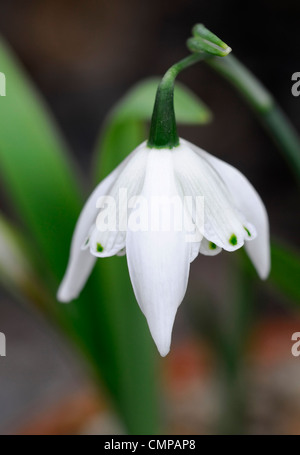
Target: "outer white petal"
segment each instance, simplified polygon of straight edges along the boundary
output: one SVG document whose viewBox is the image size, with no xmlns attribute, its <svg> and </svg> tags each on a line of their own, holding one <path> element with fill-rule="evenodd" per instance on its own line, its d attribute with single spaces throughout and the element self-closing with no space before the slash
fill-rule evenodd
<svg viewBox="0 0 300 455">
<path fill-rule="evenodd" d="M 96 258 L 92 255 L 88 249 L 81 248 L 84 243 L 92 225 L 94 224 L 99 209 L 96 208 L 96 203 L 99 197 L 108 193 L 112 185 L 124 168 L 134 155 L 138 149 L 136 149 L 111 173 L 99 184 L 90 196 L 81 212 L 75 228 L 71 244 L 70 255 L 68 265 L 63 279 L 58 290 L 57 299 L 63 302 L 67 302 L 77 297 L 85 283 L 94 265 Z"/>
<path fill-rule="evenodd" d="M 192 144 L 183 141 L 191 147 L 201 156 L 211 163 L 220 175 L 229 189 L 236 204 L 246 217 L 248 221 L 252 223 L 255 227 L 257 232 L 257 236 L 253 241 L 244 243 L 246 250 L 255 267 L 261 279 L 266 279 L 270 270 L 270 254 L 269 231 L 269 225 L 268 216 L 264 205 L 260 197 L 254 188 L 244 175 L 234 167 L 223 161 L 213 156 Z"/>
<path fill-rule="evenodd" d="M 177 309 L 184 297 L 188 281 L 191 244 L 186 242 L 185 231 L 173 229 L 165 230 L 161 227 L 156 230 L 152 228 L 157 220 L 150 216 L 148 230 L 135 232 L 128 228 L 126 243 L 126 248 L 129 271 L 135 295 L 141 309 L 146 317 L 153 338 L 161 355 L 165 356 L 169 352 L 171 340 L 172 329 Z M 150 204 L 153 198 L 171 198 L 178 194 L 174 177 L 172 162 L 172 151 L 163 149 L 159 150 L 149 150 L 144 188 L 142 193 Z M 159 213 L 159 217 L 166 214 L 165 206 Z M 149 217 L 149 213 L 144 215 Z"/>
</svg>

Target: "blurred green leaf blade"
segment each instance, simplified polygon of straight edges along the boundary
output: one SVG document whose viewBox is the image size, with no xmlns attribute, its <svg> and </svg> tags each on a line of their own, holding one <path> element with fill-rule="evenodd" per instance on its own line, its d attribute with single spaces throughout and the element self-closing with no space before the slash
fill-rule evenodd
<svg viewBox="0 0 300 455">
<path fill-rule="evenodd" d="M 124 119 L 120 121 L 111 120 L 101 132 L 101 136 L 96 148 L 96 152 L 94 158 L 93 174 L 95 182 L 99 181 L 109 174 L 121 161 L 145 139 L 145 125 L 141 120 L 133 119 Z"/>
<path fill-rule="evenodd" d="M 271 255 L 271 266 L 270 281 L 280 292 L 299 304 L 300 304 L 300 288 L 299 284 L 300 274 L 300 253 L 295 249 L 283 245 L 273 240 L 272 242 Z"/>
<path fill-rule="evenodd" d="M 70 159 L 67 148 L 53 121 L 52 117 L 21 68 L 4 42 L 0 40 L 0 66 L 6 77 L 6 96 L 0 98 L 0 173 L 2 185 L 11 204 L 12 209 L 23 223 L 33 235 L 56 275 L 61 276 L 65 267 L 65 258 L 69 248 L 70 236 L 80 209 L 82 201 L 75 175 L 73 164 Z"/>
</svg>

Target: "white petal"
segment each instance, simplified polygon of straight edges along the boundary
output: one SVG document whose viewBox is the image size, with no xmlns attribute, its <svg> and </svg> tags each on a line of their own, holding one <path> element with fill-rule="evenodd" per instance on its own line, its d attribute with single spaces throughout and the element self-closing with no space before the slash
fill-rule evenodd
<svg viewBox="0 0 300 455">
<path fill-rule="evenodd" d="M 111 173 L 99 184 L 90 196 L 81 212 L 75 228 L 72 240 L 69 260 L 66 272 L 58 290 L 57 299 L 63 302 L 67 302 L 77 297 L 85 283 L 92 269 L 95 262 L 95 257 L 91 255 L 88 249 L 82 249 L 82 246 L 85 242 L 91 227 L 95 222 L 96 217 L 99 210 L 95 205 L 99 197 L 108 193 L 111 187 L 121 172 L 134 155 L 138 149 L 136 149 Z"/>
<path fill-rule="evenodd" d="M 244 228 L 239 212 L 235 210 L 235 206 L 231 195 L 219 175 L 209 163 L 201 157 L 195 153 L 187 143 L 182 141 L 180 146 L 174 149 L 174 163 L 177 177 L 179 180 L 185 195 L 191 195 L 194 200 L 203 197 L 204 208 L 202 216 L 199 219 L 198 209 L 196 222 L 199 230 L 206 239 L 214 243 L 220 247 L 228 251 L 233 251 L 243 246 L 245 238 L 247 234 Z"/>
<path fill-rule="evenodd" d="M 270 254 L 269 231 L 269 225 L 268 216 L 264 205 L 260 197 L 254 188 L 244 175 L 234 167 L 223 161 L 211 155 L 199 148 L 193 145 L 188 143 L 197 153 L 211 163 L 221 176 L 232 195 L 235 202 L 238 207 L 246 217 L 248 221 L 252 223 L 255 227 L 257 235 L 255 239 L 250 242 L 246 242 L 245 246 L 246 250 L 256 269 L 261 279 L 266 279 L 270 270 Z M 247 229 L 251 229 L 246 225 Z"/>
<path fill-rule="evenodd" d="M 190 256 L 190 243 L 186 242 L 185 231 L 176 229 L 172 224 L 169 229 L 164 230 L 164 222 L 159 223 L 165 215 L 168 207 L 163 204 L 158 216 L 160 220 L 156 219 L 158 214 L 148 213 L 144 215 L 149 217 L 149 229 L 145 231 L 133 231 L 128 228 L 126 243 L 127 258 L 129 271 L 135 295 L 141 309 L 146 317 L 153 338 L 161 355 L 165 356 L 169 352 L 171 340 L 172 329 L 177 309 L 185 294 L 188 280 Z M 149 150 L 145 182 L 142 194 L 151 203 L 153 197 L 165 200 L 178 195 L 172 165 L 172 150 Z M 154 230 L 153 225 L 159 226 L 159 229 Z"/>
</svg>

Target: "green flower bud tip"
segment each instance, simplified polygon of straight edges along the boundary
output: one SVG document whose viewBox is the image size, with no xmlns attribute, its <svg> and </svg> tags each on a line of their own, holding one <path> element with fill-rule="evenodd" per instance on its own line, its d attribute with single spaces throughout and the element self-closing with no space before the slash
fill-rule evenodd
<svg viewBox="0 0 300 455">
<path fill-rule="evenodd" d="M 219 46 L 204 39 L 199 37 L 195 37 L 193 38 L 189 38 L 187 41 L 187 46 L 191 52 L 197 53 L 202 52 L 206 52 L 204 53 L 210 54 L 221 57 L 225 57 L 226 56 L 230 53 L 232 49 L 228 46 L 224 49 Z"/>
<path fill-rule="evenodd" d="M 218 56 L 223 57 L 229 54 L 232 49 L 218 37 L 207 29 L 203 24 L 197 24 L 192 28 L 193 37 L 188 40 L 187 44 L 190 51 L 195 52 L 205 52 L 214 55 Z"/>
</svg>

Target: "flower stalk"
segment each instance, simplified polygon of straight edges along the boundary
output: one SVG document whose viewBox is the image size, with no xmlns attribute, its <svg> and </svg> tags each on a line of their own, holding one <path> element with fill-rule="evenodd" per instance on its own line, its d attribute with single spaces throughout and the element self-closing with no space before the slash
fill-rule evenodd
<svg viewBox="0 0 300 455">
<path fill-rule="evenodd" d="M 186 68 L 204 59 L 205 54 L 192 54 L 175 64 L 166 72 L 159 85 L 157 91 L 151 122 L 149 138 L 147 145 L 151 148 L 170 148 L 170 149 L 179 145 L 179 140 L 176 123 L 174 107 L 174 86 L 177 75 Z"/>
<path fill-rule="evenodd" d="M 234 56 L 230 55 L 226 59 L 214 58 L 206 59 L 207 64 L 229 81 L 242 96 L 256 114 L 259 120 L 287 160 L 294 174 L 299 181 L 300 178 L 300 141 L 297 133 L 289 120 L 282 111 L 266 88 L 258 81 L 244 65 L 237 60 Z"/>
<path fill-rule="evenodd" d="M 215 55 L 222 57 L 226 56 L 232 50 L 225 43 L 207 29 L 201 24 L 197 24 L 193 30 L 195 37 L 188 40 L 188 45 L 193 53 L 170 67 L 163 77 L 157 89 L 156 98 L 151 122 L 149 139 L 147 144 L 149 148 L 167 148 L 171 149 L 179 145 L 179 139 L 177 131 L 174 107 L 174 87 L 175 79 L 181 71 L 191 66 L 200 61 Z"/>
</svg>

